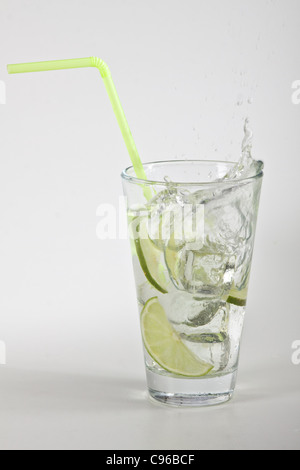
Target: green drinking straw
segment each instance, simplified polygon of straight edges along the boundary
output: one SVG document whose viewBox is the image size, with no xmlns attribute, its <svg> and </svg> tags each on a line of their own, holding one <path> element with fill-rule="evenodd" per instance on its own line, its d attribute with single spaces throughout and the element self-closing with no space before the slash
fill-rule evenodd
<svg viewBox="0 0 300 470">
<path fill-rule="evenodd" d="M 99 58 L 95 57 L 89 57 L 89 58 L 65 60 L 37 62 L 33 63 L 13 64 L 7 66 L 8 73 L 11 74 L 37 72 L 80 68 L 93 67 L 98 68 L 103 80 L 111 103 L 120 128 L 134 168 L 137 178 L 144 180 L 147 180 L 146 175 L 134 141 L 127 121 L 114 84 L 112 79 L 110 70 L 105 62 Z M 144 194 L 147 200 L 152 199 L 152 193 L 149 187 L 144 187 Z"/>
</svg>

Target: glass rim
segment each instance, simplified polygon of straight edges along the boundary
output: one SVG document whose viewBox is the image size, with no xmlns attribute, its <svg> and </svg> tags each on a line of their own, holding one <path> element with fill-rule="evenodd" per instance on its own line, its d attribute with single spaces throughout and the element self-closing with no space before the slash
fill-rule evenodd
<svg viewBox="0 0 300 470">
<path fill-rule="evenodd" d="M 232 185 L 236 185 L 249 182 L 256 179 L 263 177 L 264 173 L 262 168 L 257 174 L 247 177 L 234 179 L 210 181 L 193 181 L 189 182 L 171 181 L 166 181 L 148 180 L 129 175 L 129 171 L 135 168 L 131 165 L 124 170 L 121 174 L 122 179 L 135 184 L 153 186 L 153 185 L 168 186 L 203 186 L 207 187 L 209 186 Z M 152 165 L 165 165 L 177 163 L 182 164 L 204 163 L 207 164 L 221 164 L 234 165 L 238 162 L 234 162 L 222 160 L 211 160 L 191 159 L 186 160 L 174 160 L 158 161 L 143 163 L 143 166 L 146 167 Z"/>
</svg>

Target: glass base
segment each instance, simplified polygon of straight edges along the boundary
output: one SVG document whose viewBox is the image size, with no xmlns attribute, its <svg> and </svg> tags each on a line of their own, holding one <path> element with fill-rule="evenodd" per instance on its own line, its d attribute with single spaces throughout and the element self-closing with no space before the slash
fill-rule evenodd
<svg viewBox="0 0 300 470">
<path fill-rule="evenodd" d="M 217 377 L 187 378 L 172 377 L 159 374 L 147 369 L 147 380 L 150 397 L 159 402 L 167 405 L 179 407 L 183 406 L 188 407 L 212 406 L 224 403 L 231 399 L 235 388 L 237 373 L 236 371 L 229 374 Z"/>
</svg>

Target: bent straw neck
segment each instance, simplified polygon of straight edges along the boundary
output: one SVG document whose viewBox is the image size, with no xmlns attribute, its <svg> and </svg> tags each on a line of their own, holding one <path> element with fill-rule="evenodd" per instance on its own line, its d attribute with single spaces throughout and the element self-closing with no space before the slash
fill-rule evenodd
<svg viewBox="0 0 300 470">
<path fill-rule="evenodd" d="M 32 63 L 12 64 L 7 66 L 8 73 L 11 74 L 50 71 L 81 68 L 93 67 L 98 69 L 102 77 L 110 100 L 121 131 L 134 168 L 137 176 L 140 179 L 147 180 L 146 175 L 134 141 L 127 121 L 111 76 L 110 70 L 106 63 L 100 58 L 92 56 L 87 58 L 37 62 Z M 146 199 L 151 199 L 152 195 L 151 190 L 145 187 L 144 192 Z"/>
</svg>

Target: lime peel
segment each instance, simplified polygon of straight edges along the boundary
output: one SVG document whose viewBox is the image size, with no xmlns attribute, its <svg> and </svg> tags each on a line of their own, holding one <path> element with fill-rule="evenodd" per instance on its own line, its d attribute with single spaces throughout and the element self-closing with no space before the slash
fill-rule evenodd
<svg viewBox="0 0 300 470">
<path fill-rule="evenodd" d="M 241 307 L 245 307 L 247 303 L 248 286 L 241 290 L 239 290 L 234 286 L 229 293 L 228 297 L 226 301 L 231 304 Z"/>
</svg>

